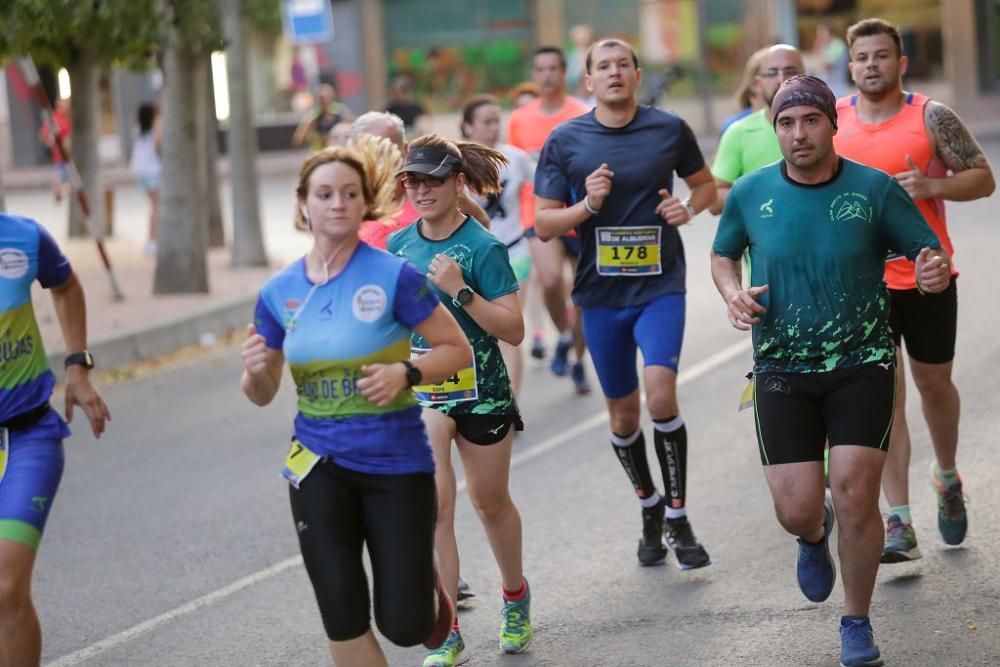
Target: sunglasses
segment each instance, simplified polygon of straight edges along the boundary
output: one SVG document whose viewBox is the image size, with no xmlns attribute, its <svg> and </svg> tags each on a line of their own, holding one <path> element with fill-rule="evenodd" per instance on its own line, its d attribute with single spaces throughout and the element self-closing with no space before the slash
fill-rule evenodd
<svg viewBox="0 0 1000 667">
<path fill-rule="evenodd" d="M 435 188 L 441 186 L 448 177 L 441 178 L 422 175 L 406 175 L 400 180 L 403 187 L 407 189 L 418 189 L 422 184 L 430 188 Z"/>
</svg>

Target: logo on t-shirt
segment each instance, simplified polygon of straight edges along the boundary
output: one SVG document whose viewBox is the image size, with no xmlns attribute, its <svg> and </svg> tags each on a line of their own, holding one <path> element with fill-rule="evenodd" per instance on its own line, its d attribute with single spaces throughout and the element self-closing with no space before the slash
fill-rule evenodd
<svg viewBox="0 0 1000 667">
<path fill-rule="evenodd" d="M 461 269 L 468 272 L 472 270 L 473 252 L 466 244 L 457 244 L 447 249 L 443 254 L 448 257 L 454 259 Z"/>
<path fill-rule="evenodd" d="M 377 285 L 369 284 L 361 287 L 356 291 L 352 299 L 352 312 L 358 320 L 368 323 L 373 322 L 383 315 L 387 306 L 387 295 L 383 288 Z"/>
<path fill-rule="evenodd" d="M 28 272 L 29 262 L 27 255 L 22 250 L 14 248 L 4 248 L 0 250 L 0 276 L 10 279 L 18 279 L 22 277 Z"/>
<path fill-rule="evenodd" d="M 836 222 L 849 222 L 853 221 L 870 222 L 871 218 L 871 207 L 866 196 L 859 193 L 851 192 L 841 194 L 834 198 L 830 206 L 829 212 L 831 221 Z"/>
<path fill-rule="evenodd" d="M 773 197 L 765 202 L 760 206 L 761 218 L 767 218 L 774 216 L 773 204 L 774 200 L 773 201 Z"/>
</svg>

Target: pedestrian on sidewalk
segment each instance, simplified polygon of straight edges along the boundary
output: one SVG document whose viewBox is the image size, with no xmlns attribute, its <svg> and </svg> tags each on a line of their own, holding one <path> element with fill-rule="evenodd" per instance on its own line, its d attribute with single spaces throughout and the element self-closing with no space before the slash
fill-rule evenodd
<svg viewBox="0 0 1000 667">
<path fill-rule="evenodd" d="M 141 187 L 148 197 L 150 204 L 148 239 L 145 248 L 145 255 L 152 257 L 156 257 L 159 228 L 160 189 L 162 170 L 161 156 L 162 152 L 162 125 L 159 119 L 157 105 L 148 102 L 140 105 L 137 115 L 138 119 L 137 133 L 134 138 L 130 163 L 131 170 L 137 178 Z"/>
<path fill-rule="evenodd" d="M 0 314 L 0 329 L 4 332 L 0 373 L 0 467 L 0 665 L 39 665 L 41 650 L 41 629 L 31 598 L 31 580 L 36 554 L 61 478 L 64 465 L 63 440 L 71 434 L 66 424 L 72 422 L 75 405 L 83 409 L 95 437 L 100 437 L 111 414 L 88 374 L 95 364 L 87 348 L 85 295 L 81 284 L 68 261 L 47 231 L 34 220 L 0 213 L 0 296 L 3 310 Z M 36 280 L 51 293 L 66 348 L 65 421 L 49 404 L 56 377 L 50 371 L 31 300 L 31 284 Z"/>
<path fill-rule="evenodd" d="M 816 77 L 801 75 L 785 80 L 772 101 L 772 112 L 783 161 L 748 174 L 735 183 L 727 199 L 712 248 L 712 276 L 727 306 L 730 323 L 738 330 L 752 330 L 755 354 L 753 399 L 759 451 L 779 523 L 798 540 L 797 582 L 806 598 L 817 603 L 828 599 L 837 578 L 829 548 L 835 518 L 839 520 L 838 547 L 845 600 L 841 626 L 841 666 L 882 665 L 868 616 L 884 535 L 878 505 L 879 486 L 893 418 L 893 399 L 896 387 L 895 353 L 889 325 L 889 301 L 883 277 L 886 254 L 892 249 L 915 261 L 915 281 L 925 293 L 938 293 L 949 286 L 951 269 L 948 255 L 903 188 L 888 174 L 839 157 L 832 141 L 837 129 L 836 99 L 828 86 Z M 740 258 L 748 249 L 751 269 L 750 288 L 742 287 Z M 832 501 L 826 500 L 823 461 L 826 443 L 830 442 L 829 481 Z"/>
<path fill-rule="evenodd" d="M 370 593 L 362 555 L 365 545 L 371 557 L 376 625 L 385 637 L 398 645 L 437 647 L 447 638 L 454 620 L 454 608 L 442 585 L 434 561 L 435 498 L 434 459 L 411 387 L 422 382 L 442 382 L 465 365 L 472 352 L 461 330 L 417 269 L 401 259 L 365 245 L 357 236 L 363 218 L 380 219 L 393 202 L 396 183 L 379 154 L 387 142 L 369 138 L 354 148 L 330 147 L 311 156 L 301 168 L 297 190 L 298 216 L 313 238 L 313 248 L 262 286 L 243 350 L 242 390 L 258 406 L 268 405 L 276 396 L 287 357 L 299 400 L 293 437 L 283 474 L 288 479 L 292 515 L 305 565 L 314 589 L 334 664 L 385 666 L 387 662 L 370 627 Z M 411 363 L 410 338 L 414 331 L 429 340 L 432 351 Z"/>
</svg>

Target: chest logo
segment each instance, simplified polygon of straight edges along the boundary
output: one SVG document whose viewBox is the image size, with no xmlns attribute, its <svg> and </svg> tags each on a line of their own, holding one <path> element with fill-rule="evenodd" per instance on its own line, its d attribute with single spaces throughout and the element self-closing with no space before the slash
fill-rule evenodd
<svg viewBox="0 0 1000 667">
<path fill-rule="evenodd" d="M 457 244 L 448 248 L 443 254 L 455 260 L 455 261 L 464 272 L 472 272 L 473 251 L 466 244 Z"/>
<path fill-rule="evenodd" d="M 829 213 L 831 222 L 850 222 L 854 221 L 865 222 L 871 222 L 871 207 L 867 197 L 861 193 L 850 192 L 841 194 L 834 198 L 830 206 Z"/>
<path fill-rule="evenodd" d="M 761 217 L 764 218 L 772 217 L 774 215 L 773 204 L 774 200 L 773 201 L 773 197 L 762 204 L 760 208 Z"/>
<path fill-rule="evenodd" d="M 4 248 L 0 250 L 0 276 L 10 279 L 18 279 L 22 277 L 28 272 L 29 262 L 27 255 L 22 250 L 15 248 Z"/>
<path fill-rule="evenodd" d="M 356 291 L 352 299 L 352 311 L 355 318 L 363 322 L 372 323 L 383 315 L 387 306 L 387 295 L 383 288 L 377 285 L 370 284 L 361 287 Z"/>
</svg>

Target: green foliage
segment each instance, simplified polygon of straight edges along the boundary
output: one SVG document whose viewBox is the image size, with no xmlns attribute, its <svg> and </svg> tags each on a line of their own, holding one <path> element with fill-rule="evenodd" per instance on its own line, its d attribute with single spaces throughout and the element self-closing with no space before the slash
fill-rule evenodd
<svg viewBox="0 0 1000 667">
<path fill-rule="evenodd" d="M 280 4 L 279 0 L 244 0 L 250 29 L 269 37 L 273 37 L 282 31 Z"/>
</svg>

